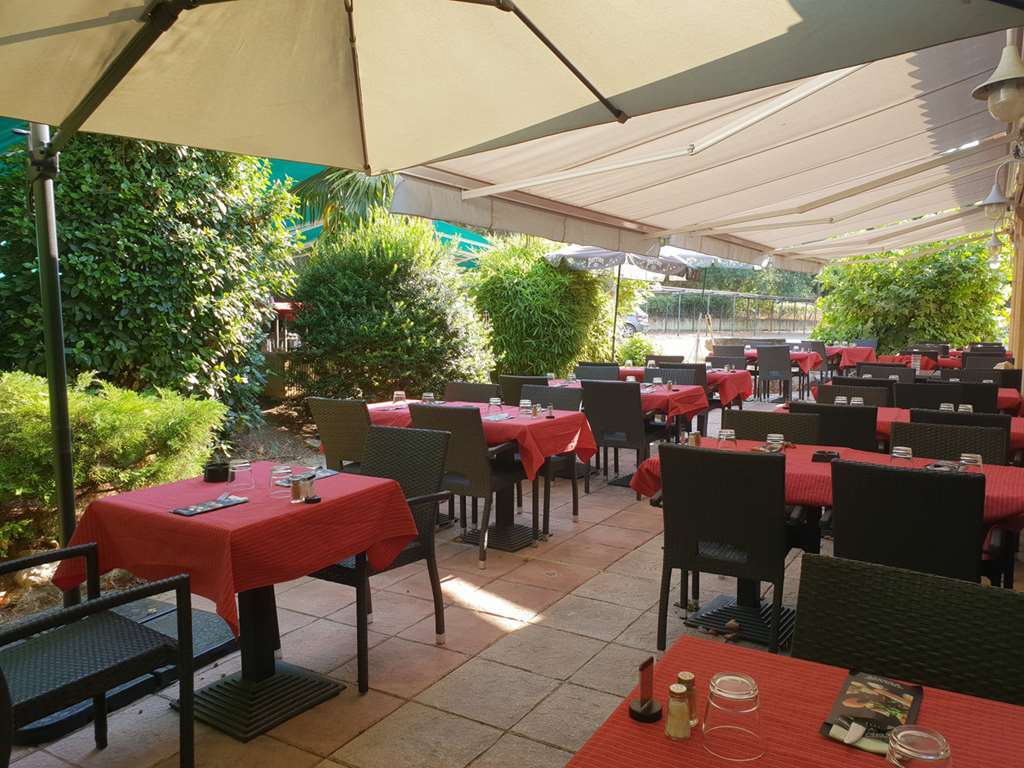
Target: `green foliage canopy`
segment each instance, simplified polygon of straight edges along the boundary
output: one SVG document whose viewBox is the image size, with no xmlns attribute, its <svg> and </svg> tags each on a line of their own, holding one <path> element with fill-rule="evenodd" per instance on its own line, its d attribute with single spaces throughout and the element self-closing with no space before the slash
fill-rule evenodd
<svg viewBox="0 0 1024 768">
<path fill-rule="evenodd" d="M 616 349 L 615 362 L 623 366 L 627 360 L 637 365 L 644 366 L 648 355 L 657 354 L 657 347 L 651 339 L 640 334 L 635 334 L 627 339 L 620 341 Z"/>
<path fill-rule="evenodd" d="M 132 389 L 160 386 L 225 402 L 238 417 L 259 416 L 255 401 L 264 381 L 259 345 L 272 317 L 271 296 L 291 289 L 293 237 L 285 224 L 297 211 L 294 197 L 280 185 L 271 185 L 269 162 L 257 158 L 81 133 L 63 153 L 56 195 L 67 359 L 71 372 L 93 370 L 115 384 Z M 34 221 L 25 204 L 26 184 L 23 152 L 12 152 L 0 157 L 0 346 L 0 369 L 44 372 Z"/>
<path fill-rule="evenodd" d="M 213 446 L 214 434 L 220 427 L 228 409 L 218 401 L 191 399 L 161 388 L 148 395 L 122 389 L 82 373 L 69 389 L 69 409 L 74 461 L 74 483 L 77 502 L 81 506 L 102 493 L 125 491 L 198 475 Z M 44 378 L 22 372 L 0 373 L 0 557 L 4 555 L 10 539 L 56 534 L 55 494 L 47 382 Z"/>
<path fill-rule="evenodd" d="M 818 275 L 823 297 L 818 301 L 822 317 L 813 337 L 830 342 L 870 337 L 878 338 L 881 353 L 897 352 L 914 341 L 942 339 L 957 345 L 999 338 L 1006 319 L 1006 287 L 1009 277 L 1009 259 L 1003 258 L 1000 268 L 992 269 L 984 244 L 952 241 L 948 249 L 913 258 L 898 258 L 912 252 L 878 254 L 828 266 Z M 930 244 L 916 250 L 931 250 L 940 244 Z"/>
<path fill-rule="evenodd" d="M 428 221 L 393 217 L 378 209 L 356 228 L 322 234 L 299 276 L 296 298 L 302 303 L 294 325 L 303 340 L 303 349 L 290 370 L 290 383 L 304 393 L 336 397 L 389 398 L 395 389 L 442 392 L 445 382 L 458 379 L 486 381 L 494 362 L 488 346 L 488 329 L 473 310 L 450 252 L 438 242 Z"/>
</svg>

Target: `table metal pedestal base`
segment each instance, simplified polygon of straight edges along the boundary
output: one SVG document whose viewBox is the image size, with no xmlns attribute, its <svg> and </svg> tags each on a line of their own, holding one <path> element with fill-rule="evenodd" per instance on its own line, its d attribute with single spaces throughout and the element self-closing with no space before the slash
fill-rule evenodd
<svg viewBox="0 0 1024 768">
<path fill-rule="evenodd" d="M 501 527 L 491 526 L 488 535 L 488 549 L 492 549 L 510 552 L 515 552 L 530 546 L 533 542 L 533 529 L 529 526 L 517 524 Z M 478 528 L 466 532 L 462 538 L 463 543 L 478 545 L 481 532 Z"/>
<path fill-rule="evenodd" d="M 213 726 L 240 741 L 246 742 L 286 721 L 298 714 L 339 694 L 346 686 L 322 676 L 278 661 L 272 676 L 258 682 L 245 681 L 240 673 L 232 674 L 197 691 L 195 695 L 195 718 Z"/>
<path fill-rule="evenodd" d="M 724 624 L 733 619 L 741 625 L 736 638 L 763 645 L 769 645 L 772 614 L 772 607 L 770 603 L 763 603 L 758 607 L 739 605 L 736 598 L 728 595 L 718 595 L 698 611 L 689 615 L 684 622 L 687 626 L 711 629 L 723 634 L 729 633 Z M 785 647 L 791 639 L 795 625 L 796 612 L 793 608 L 782 607 L 780 615 L 779 636 L 779 648 Z"/>
</svg>

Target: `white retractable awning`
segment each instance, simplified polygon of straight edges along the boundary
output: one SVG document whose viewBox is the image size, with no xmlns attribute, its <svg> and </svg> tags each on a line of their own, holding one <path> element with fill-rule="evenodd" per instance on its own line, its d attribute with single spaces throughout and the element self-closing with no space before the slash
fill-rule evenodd
<svg viewBox="0 0 1024 768">
<path fill-rule="evenodd" d="M 1008 155 L 1004 127 L 994 122 L 983 103 L 971 98 L 971 89 L 989 75 L 1005 42 L 1004 33 L 991 33 L 800 81 L 647 115 L 620 126 L 597 126 L 411 169 L 399 184 L 393 210 L 639 253 L 654 253 L 663 242 L 726 258 L 761 264 L 767 257 L 784 268 L 815 271 L 830 260 L 980 231 L 992 225 L 974 205 L 990 190 L 997 165 Z"/>
</svg>

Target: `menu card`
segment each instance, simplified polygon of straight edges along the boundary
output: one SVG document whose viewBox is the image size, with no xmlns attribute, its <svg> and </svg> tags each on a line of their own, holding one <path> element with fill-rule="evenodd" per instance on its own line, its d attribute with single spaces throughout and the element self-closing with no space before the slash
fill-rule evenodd
<svg viewBox="0 0 1024 768">
<path fill-rule="evenodd" d="M 888 678 L 862 673 L 851 673 L 846 680 L 821 730 L 823 735 L 863 750 L 880 754 L 886 754 L 889 732 L 898 725 L 915 724 L 923 695 L 923 689 L 919 686 L 908 685 Z"/>
</svg>

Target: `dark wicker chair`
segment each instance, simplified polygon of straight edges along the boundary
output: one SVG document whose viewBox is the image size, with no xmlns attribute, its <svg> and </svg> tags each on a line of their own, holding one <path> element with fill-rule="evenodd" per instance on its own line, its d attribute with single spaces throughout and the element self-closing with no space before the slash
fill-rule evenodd
<svg viewBox="0 0 1024 768">
<path fill-rule="evenodd" d="M 862 339 L 857 339 L 853 342 L 855 346 L 860 347 L 869 347 L 873 349 L 877 350 L 878 342 L 878 338 L 866 338 Z"/>
<path fill-rule="evenodd" d="M 994 383 L 972 382 L 961 382 L 961 396 L 958 404 L 969 404 L 973 406 L 973 411 L 978 413 L 999 414 L 998 395 L 999 386 Z"/>
<path fill-rule="evenodd" d="M 941 341 L 918 341 L 911 345 L 911 347 L 916 349 L 925 348 L 933 348 L 937 350 L 940 356 L 949 356 L 950 348 L 951 345 L 947 342 Z"/>
<path fill-rule="evenodd" d="M 502 401 L 504 404 L 518 406 L 520 402 L 522 388 L 526 385 L 532 385 L 547 386 L 548 382 L 546 376 L 533 376 L 499 375 L 499 383 Z"/>
<path fill-rule="evenodd" d="M 915 371 L 910 367 L 896 364 L 874 363 L 862 363 L 857 363 L 857 378 L 863 378 L 866 376 L 869 378 L 886 379 L 891 380 L 891 376 L 897 376 L 900 383 L 911 384 L 915 382 Z"/>
<path fill-rule="evenodd" d="M 941 355 L 941 348 L 934 346 L 922 345 L 918 345 L 905 348 L 900 351 L 900 355 L 908 355 L 906 356 L 918 355 L 929 358 L 936 362 Z"/>
<path fill-rule="evenodd" d="M 174 664 L 180 682 L 179 701 L 179 731 L 180 767 L 194 767 L 193 672 L 192 615 L 188 575 L 180 575 L 121 591 L 100 595 L 97 545 L 90 543 L 9 561 L 0 565 L 0 578 L 27 568 L 74 558 L 86 559 L 87 600 L 75 606 L 44 612 L 0 629 L 0 766 L 8 766 L 14 730 L 83 701 L 92 700 L 95 745 L 101 750 L 107 747 L 107 692 L 146 674 Z M 178 641 L 122 615 L 114 609 L 172 590 L 175 594 Z"/>
<path fill-rule="evenodd" d="M 1004 344 L 1001 342 L 972 342 L 967 345 L 967 351 L 993 351 L 1005 353 L 1006 349 Z"/>
<path fill-rule="evenodd" d="M 610 367 L 617 368 L 619 367 L 618 363 L 609 361 L 585 361 L 577 363 L 578 365 L 588 367 Z"/>
<path fill-rule="evenodd" d="M 843 396 L 848 398 L 859 397 L 863 398 L 865 406 L 884 407 L 890 407 L 891 403 L 889 387 L 883 386 L 851 386 L 840 384 L 831 383 L 817 387 L 816 402 L 824 404 L 833 404 L 836 396 Z M 837 381 L 840 377 L 833 377 L 832 382 Z"/>
<path fill-rule="evenodd" d="M 791 414 L 816 414 L 819 418 L 819 440 L 822 445 L 846 447 L 868 451 L 878 451 L 878 441 L 876 436 L 877 420 L 877 407 L 865 406 L 834 405 L 793 401 L 789 409 Z"/>
<path fill-rule="evenodd" d="M 736 370 L 748 370 L 749 362 L 743 354 L 738 356 L 710 355 L 706 358 L 706 362 L 714 368 L 722 369 L 730 365 Z"/>
<path fill-rule="evenodd" d="M 479 540 L 479 568 L 486 568 L 488 534 L 494 494 L 525 479 L 525 473 L 521 464 L 514 461 L 516 443 L 510 442 L 488 447 L 485 439 L 480 409 L 470 406 L 460 407 L 413 404 L 409 406 L 413 424 L 416 428 L 449 432 L 450 436 L 443 487 L 455 494 L 463 497 L 460 513 L 460 524 L 464 534 L 467 528 L 464 498 L 484 498 Z M 539 538 L 539 508 L 535 505 L 533 511 L 533 535 L 535 540 Z"/>
<path fill-rule="evenodd" d="M 714 344 L 712 348 L 712 355 L 715 357 L 727 357 L 742 358 L 746 361 L 745 352 L 745 344 Z"/>
<path fill-rule="evenodd" d="M 608 365 L 578 365 L 574 372 L 577 379 L 581 381 L 585 380 L 598 381 L 619 381 L 619 370 L 618 366 Z"/>
<path fill-rule="evenodd" d="M 644 364 L 649 366 L 653 363 L 656 367 L 660 367 L 665 364 L 681 364 L 685 362 L 685 357 L 682 355 L 648 355 Z"/>
<path fill-rule="evenodd" d="M 682 571 L 682 594 L 684 604 L 688 590 L 688 574 L 693 570 L 695 581 L 700 571 L 772 583 L 774 588 L 770 648 L 777 651 L 787 544 L 785 497 L 785 460 L 783 456 L 747 452 L 725 451 L 663 444 L 660 449 L 663 484 L 662 508 L 664 524 L 663 562 L 658 613 L 657 645 L 660 651 L 666 647 L 668 602 L 673 568 Z M 699 598 L 695 582 L 694 598 Z"/>
<path fill-rule="evenodd" d="M 862 388 L 869 387 L 876 387 L 885 390 L 887 394 L 887 401 L 884 406 L 892 406 L 894 402 L 894 389 L 897 382 L 893 380 L 874 378 L 864 378 L 853 376 L 836 376 L 832 379 L 831 384 L 839 386 L 849 386 Z M 865 404 L 869 404 L 866 399 Z"/>
<path fill-rule="evenodd" d="M 567 476 L 571 483 L 573 520 L 579 519 L 579 500 L 578 479 L 583 476 L 585 485 L 585 492 L 589 494 L 589 467 L 578 461 L 575 453 L 570 452 L 548 457 L 543 468 L 544 487 L 543 516 L 542 534 L 549 535 L 550 505 L 550 492 L 552 481 L 555 476 Z M 555 387 L 532 385 L 525 385 L 522 390 L 522 396 L 532 402 L 538 402 L 545 406 L 552 405 L 556 410 L 577 411 L 581 409 L 583 393 L 581 388 Z"/>
<path fill-rule="evenodd" d="M 1008 443 L 1005 430 L 995 427 L 973 426 L 918 422 L 895 422 L 892 426 L 891 445 L 910 447 L 914 456 L 939 460 L 958 461 L 962 453 L 979 453 L 984 464 L 1006 465 L 1008 461 Z"/>
<path fill-rule="evenodd" d="M 784 401 L 788 401 L 792 399 L 793 364 L 790 357 L 790 346 L 779 345 L 775 346 L 757 346 L 757 369 L 758 387 L 765 399 L 769 396 L 771 383 L 776 381 L 780 383 L 781 395 Z"/>
<path fill-rule="evenodd" d="M 744 411 L 727 410 L 722 413 L 722 427 L 734 429 L 737 439 L 764 441 L 768 433 L 783 434 L 786 440 L 794 443 L 815 445 L 820 444 L 820 433 L 819 416 L 810 414 L 794 414 L 748 410 Z"/>
<path fill-rule="evenodd" d="M 979 473 L 944 473 L 929 470 L 835 460 L 832 464 L 832 487 L 834 552 L 836 556 L 872 562 L 974 581 L 979 581 L 984 531 L 985 476 Z"/>
<path fill-rule="evenodd" d="M 810 340 L 802 340 L 799 345 L 804 348 L 819 354 L 822 360 L 821 366 L 818 370 L 819 376 L 819 381 L 823 381 L 826 375 L 831 375 L 833 368 L 829 360 L 827 350 L 827 346 L 824 341 Z"/>
<path fill-rule="evenodd" d="M 925 382 L 912 384 L 896 383 L 893 389 L 894 393 L 893 405 L 898 408 L 918 408 L 938 410 L 941 403 L 950 403 L 956 405 L 962 397 L 962 390 L 959 383 L 942 382 L 938 383 Z"/>
<path fill-rule="evenodd" d="M 428 429 L 372 426 L 367 435 L 362 474 L 396 480 L 405 494 L 417 527 L 418 536 L 401 551 L 386 571 L 422 560 L 426 563 L 434 601 L 436 642 L 441 646 L 445 641 L 444 604 L 435 554 L 434 535 L 438 504 L 450 498 L 450 491 L 442 490 L 449 439 L 448 432 Z M 354 557 L 311 574 L 315 578 L 356 588 L 358 685 L 360 693 L 368 691 L 368 627 L 372 614 L 369 577 L 376 572 L 370 569 L 364 552 Z"/>
<path fill-rule="evenodd" d="M 445 386 L 444 399 L 448 402 L 462 402 L 487 403 L 492 398 L 499 397 L 499 386 L 495 384 L 471 382 L 450 382 Z"/>
<path fill-rule="evenodd" d="M 1003 388 L 1010 388 L 1020 392 L 1022 386 L 1022 373 L 1024 373 L 1021 369 L 981 369 L 977 368 L 959 369 L 945 369 L 941 369 L 941 375 L 944 380 L 955 380 L 970 383 L 991 383 Z"/>
<path fill-rule="evenodd" d="M 966 368 L 993 369 L 995 365 L 1004 363 L 1007 359 L 1004 351 L 967 351 L 962 354 L 962 367 Z"/>
<path fill-rule="evenodd" d="M 877 674 L 965 694 L 1024 706 L 1024 606 L 1024 595 L 914 571 L 843 559 L 805 555 L 802 562 L 796 627 L 791 656 L 825 664 Z"/>
<path fill-rule="evenodd" d="M 316 424 L 323 448 L 326 466 L 331 469 L 359 472 L 367 431 L 371 423 L 367 405 L 364 400 L 309 397 L 305 401 Z"/>
</svg>

